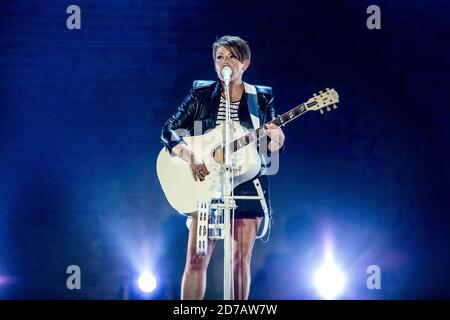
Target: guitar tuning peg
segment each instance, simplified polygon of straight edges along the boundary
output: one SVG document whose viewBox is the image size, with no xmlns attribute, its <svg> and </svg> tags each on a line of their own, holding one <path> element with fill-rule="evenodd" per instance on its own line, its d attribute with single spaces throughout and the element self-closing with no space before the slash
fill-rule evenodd
<svg viewBox="0 0 450 320">
<path fill-rule="evenodd" d="M 329 91 L 331 89 L 327 88 L 326 87 L 326 91 Z"/>
<path fill-rule="evenodd" d="M 337 109 L 337 107 L 334 103 L 333 108 L 333 109 Z"/>
<path fill-rule="evenodd" d="M 314 98 L 316 96 L 318 95 L 315 93 L 313 93 Z"/>
<path fill-rule="evenodd" d="M 320 109 L 320 113 L 323 114 L 324 114 L 324 113 L 323 109 Z"/>
<path fill-rule="evenodd" d="M 330 107 L 327 107 L 327 111 L 331 111 Z"/>
<path fill-rule="evenodd" d="M 320 94 L 323 94 L 323 91 L 319 91 Z"/>
</svg>

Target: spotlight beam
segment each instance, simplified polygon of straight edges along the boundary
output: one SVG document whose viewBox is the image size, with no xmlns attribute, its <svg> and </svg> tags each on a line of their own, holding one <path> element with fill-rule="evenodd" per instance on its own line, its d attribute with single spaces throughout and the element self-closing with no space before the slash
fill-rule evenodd
<svg viewBox="0 0 450 320">
<path fill-rule="evenodd" d="M 138 285 L 141 291 L 148 293 L 152 292 L 156 289 L 157 285 L 157 282 L 155 277 L 152 273 L 148 272 L 143 272 L 140 276 L 138 280 Z"/>
</svg>

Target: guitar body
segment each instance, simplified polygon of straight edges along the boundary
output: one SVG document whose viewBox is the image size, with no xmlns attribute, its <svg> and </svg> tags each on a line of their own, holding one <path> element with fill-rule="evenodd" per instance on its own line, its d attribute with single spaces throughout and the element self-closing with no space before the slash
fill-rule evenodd
<svg viewBox="0 0 450 320">
<path fill-rule="evenodd" d="M 183 138 L 189 149 L 193 151 L 196 155 L 202 158 L 210 173 L 206 176 L 204 182 L 199 180 L 195 181 L 189 164 L 177 156 L 172 156 L 166 148 L 161 149 L 156 163 L 157 175 L 163 191 L 168 201 L 174 209 L 183 214 L 189 215 L 197 211 L 197 203 L 202 202 L 208 202 L 216 195 L 223 192 L 224 179 L 223 176 L 224 167 L 222 157 L 217 155 L 223 150 L 225 134 L 225 126 L 222 124 L 205 134 L 200 136 L 192 136 Z M 255 143 L 251 143 L 233 153 L 233 162 L 235 165 L 233 173 L 233 188 L 255 177 L 259 172 L 261 168 L 261 161 Z M 236 122 L 233 122 L 233 141 L 247 134 L 248 130 Z"/>
</svg>

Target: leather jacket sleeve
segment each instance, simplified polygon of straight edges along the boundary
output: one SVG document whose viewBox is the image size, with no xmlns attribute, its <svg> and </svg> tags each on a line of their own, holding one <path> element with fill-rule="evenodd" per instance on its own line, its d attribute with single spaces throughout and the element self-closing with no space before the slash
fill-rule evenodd
<svg viewBox="0 0 450 320">
<path fill-rule="evenodd" d="M 185 136 L 186 131 L 191 131 L 193 126 L 195 117 L 196 111 L 198 107 L 198 102 L 196 97 L 194 93 L 194 89 L 192 88 L 189 93 L 184 100 L 180 105 L 177 110 L 166 122 L 162 128 L 161 137 L 161 141 L 167 148 L 171 153 L 173 147 L 180 143 L 184 143 L 183 136 Z"/>
</svg>

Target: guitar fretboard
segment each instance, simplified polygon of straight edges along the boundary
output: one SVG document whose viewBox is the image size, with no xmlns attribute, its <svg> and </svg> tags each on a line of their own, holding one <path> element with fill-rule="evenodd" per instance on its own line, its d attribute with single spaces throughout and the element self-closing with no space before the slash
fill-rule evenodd
<svg viewBox="0 0 450 320">
<path fill-rule="evenodd" d="M 255 141 L 264 137 L 267 135 L 267 130 L 266 125 L 272 123 L 278 126 L 284 125 L 290 121 L 303 114 L 307 112 L 309 107 L 318 103 L 312 102 L 310 103 L 304 103 L 296 107 L 274 119 L 259 128 L 254 130 L 243 136 L 233 141 L 231 145 L 231 152 L 235 152 L 244 147 Z"/>
</svg>

